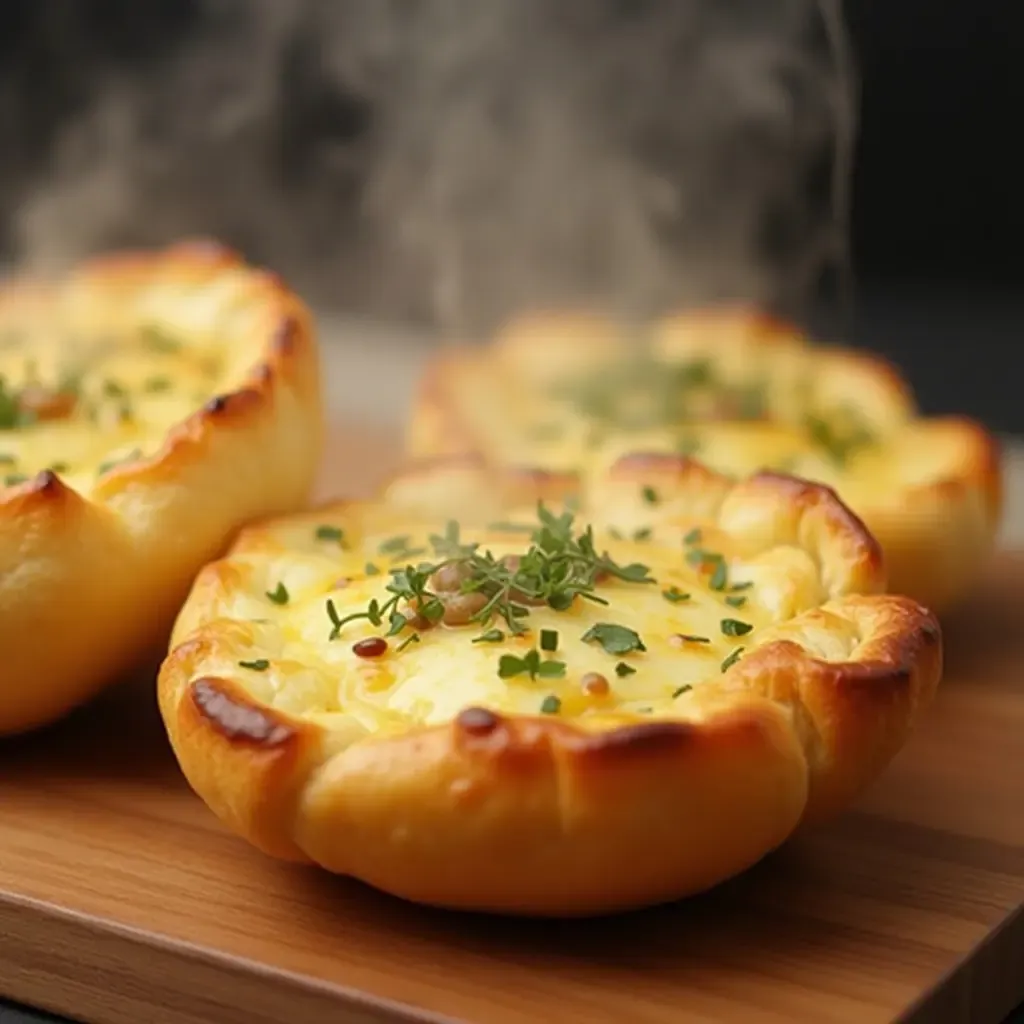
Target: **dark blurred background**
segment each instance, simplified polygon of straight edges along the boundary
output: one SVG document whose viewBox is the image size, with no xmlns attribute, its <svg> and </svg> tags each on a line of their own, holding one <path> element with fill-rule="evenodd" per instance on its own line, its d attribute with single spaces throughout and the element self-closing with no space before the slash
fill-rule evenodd
<svg viewBox="0 0 1024 1024">
<path fill-rule="evenodd" d="M 861 87 L 848 238 L 838 236 L 829 220 L 829 163 L 846 91 L 832 71 L 823 0 L 295 0 L 4 0 L 0 15 L 0 255 L 16 262 L 74 257 L 112 244 L 159 244 L 186 233 L 209 232 L 282 271 L 315 300 L 450 328 L 463 315 L 569 296 L 579 284 L 655 304 L 737 292 L 789 308 L 805 305 L 823 266 L 852 250 L 854 301 L 845 306 L 829 288 L 812 323 L 823 333 L 874 348 L 904 367 L 928 412 L 966 411 L 999 429 L 1023 433 L 1024 303 L 1021 293 L 1024 159 L 1017 136 L 1024 102 L 1024 55 L 1009 0 L 842 0 Z"/>
<path fill-rule="evenodd" d="M 959 0 L 941 4 L 927 0 L 846 0 L 847 19 L 860 66 L 862 96 L 860 129 L 853 194 L 853 248 L 858 280 L 854 338 L 894 359 L 906 368 L 929 412 L 964 411 L 986 419 L 996 429 L 1024 433 L 1024 255 L 1024 157 L 1019 136 L 1024 97 L 1024 35 L 1019 18 L 1010 18 L 1014 0 Z"/>
</svg>

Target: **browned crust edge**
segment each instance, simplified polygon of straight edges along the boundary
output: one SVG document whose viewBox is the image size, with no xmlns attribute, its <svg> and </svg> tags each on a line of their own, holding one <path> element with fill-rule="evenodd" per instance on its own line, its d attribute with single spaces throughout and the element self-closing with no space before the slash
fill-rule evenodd
<svg viewBox="0 0 1024 1024">
<path fill-rule="evenodd" d="M 203 282 L 224 271 L 244 270 L 244 302 L 256 309 L 256 322 L 266 328 L 265 344 L 240 385 L 214 399 L 170 430 L 157 452 L 109 470 L 89 494 L 81 494 L 48 470 L 0 495 L 0 606 L 5 607 L 0 633 L 7 653 L 0 695 L 0 736 L 22 732 L 51 722 L 86 701 L 164 643 L 196 570 L 221 552 L 241 524 L 266 514 L 281 514 L 299 507 L 311 490 L 323 439 L 318 353 L 311 315 L 276 275 L 247 265 L 239 256 L 214 242 L 181 243 L 161 251 L 115 253 L 84 262 L 54 285 L 11 284 L 48 294 L 47 287 L 97 288 L 107 302 L 155 278 Z M 66 595 L 92 594 L 102 587 L 104 602 L 67 602 Z M 276 477 L 257 472 L 269 456 L 277 461 Z"/>
<path fill-rule="evenodd" d="M 572 915 L 609 911 L 686 895 L 743 869 L 786 839 L 798 825 L 837 813 L 872 781 L 901 746 L 937 687 L 941 671 L 941 633 L 934 615 L 906 597 L 850 592 L 852 579 L 868 589 L 881 585 L 883 568 L 877 542 L 829 488 L 770 473 L 735 483 L 688 459 L 674 458 L 666 468 L 707 486 L 724 480 L 720 509 L 737 500 L 770 503 L 793 521 L 815 516 L 817 526 L 793 528 L 818 561 L 850 558 L 857 565 L 824 606 L 804 615 L 837 617 L 856 623 L 859 641 L 847 662 L 826 661 L 788 640 L 753 649 L 722 675 L 698 719 L 629 720 L 597 733 L 551 716 L 511 716 L 469 706 L 449 723 L 334 747 L 330 730 L 258 703 L 231 680 L 206 676 L 201 665 L 218 643 L 218 623 L 206 623 L 171 652 L 160 673 L 161 710 L 180 762 L 192 786 L 225 822 L 260 848 L 288 860 L 310 860 L 422 902 L 514 913 Z M 429 473 L 476 473 L 482 486 L 493 489 L 495 471 L 476 458 L 431 459 Z M 704 818 L 729 837 L 719 854 L 701 861 L 693 850 L 693 829 Z M 579 870 L 578 880 L 561 888 L 546 883 L 536 856 L 546 843 L 552 871 Z M 564 861 L 551 848 L 552 836 L 562 836 L 578 860 Z M 630 876 L 603 895 L 599 878 Z M 669 853 L 686 863 L 684 893 Z M 715 795 L 742 819 L 740 829 L 711 798 Z M 671 805 L 658 805 L 659 779 L 665 782 Z M 662 855 L 647 857 L 645 844 L 663 843 Z M 498 854 L 505 848 L 519 852 L 514 866 Z M 401 867 L 414 854 L 415 869 Z"/>
</svg>

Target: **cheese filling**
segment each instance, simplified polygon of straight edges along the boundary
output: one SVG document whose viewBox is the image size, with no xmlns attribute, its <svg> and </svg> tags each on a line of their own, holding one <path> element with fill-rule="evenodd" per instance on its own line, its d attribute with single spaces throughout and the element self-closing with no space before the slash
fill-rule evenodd
<svg viewBox="0 0 1024 1024">
<path fill-rule="evenodd" d="M 172 329 L 153 322 L 132 333 L 69 342 L 43 332 L 32 336 L 0 331 L 0 490 L 19 485 L 46 468 L 58 473 L 80 492 L 88 492 L 103 475 L 118 465 L 155 452 L 170 429 L 187 418 L 225 386 L 226 366 L 216 347 L 196 347 Z"/>
<path fill-rule="evenodd" d="M 471 705 L 514 714 L 569 716 L 596 727 L 613 716 L 678 715 L 776 624 L 823 601 L 816 565 L 803 551 L 778 549 L 747 558 L 730 555 L 715 528 L 689 529 L 680 543 L 667 544 L 652 527 L 631 534 L 592 533 L 566 515 L 541 513 L 474 531 L 452 523 L 394 533 L 340 514 L 317 521 L 304 517 L 260 528 L 253 543 L 230 558 L 230 579 L 203 610 L 203 619 L 232 620 L 231 643 L 202 669 L 235 679 L 264 704 L 358 732 L 402 731 L 414 724 L 441 724 Z"/>
</svg>

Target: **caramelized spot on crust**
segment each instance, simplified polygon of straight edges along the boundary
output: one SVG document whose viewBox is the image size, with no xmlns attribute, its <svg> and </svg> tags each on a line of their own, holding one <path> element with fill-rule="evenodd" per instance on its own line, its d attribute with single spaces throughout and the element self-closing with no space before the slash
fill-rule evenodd
<svg viewBox="0 0 1024 1024">
<path fill-rule="evenodd" d="M 289 354 L 295 346 L 300 333 L 299 326 L 294 317 L 288 316 L 281 323 L 276 332 L 273 343 L 275 350 L 283 355 Z"/>
<path fill-rule="evenodd" d="M 267 711 L 226 692 L 221 681 L 213 678 L 202 678 L 192 683 L 190 690 L 193 703 L 201 715 L 219 732 L 229 740 L 243 742 L 265 747 L 282 746 L 294 736 L 294 729 L 274 717 Z"/>
</svg>

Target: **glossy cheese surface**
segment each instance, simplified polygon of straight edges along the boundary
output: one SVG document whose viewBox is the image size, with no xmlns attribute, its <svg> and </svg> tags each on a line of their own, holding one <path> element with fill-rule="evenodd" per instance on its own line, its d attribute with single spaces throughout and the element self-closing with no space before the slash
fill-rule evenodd
<svg viewBox="0 0 1024 1024">
<path fill-rule="evenodd" d="M 234 679 L 262 704 L 318 720 L 351 737 L 447 721 L 471 705 L 514 714 L 571 716 L 594 728 L 620 723 L 624 716 L 700 716 L 701 687 L 716 680 L 751 647 L 784 635 L 787 620 L 826 601 L 818 568 L 806 550 L 780 546 L 744 558 L 715 527 L 688 528 L 683 536 L 645 525 L 596 534 L 596 549 L 647 582 L 607 578 L 596 583 L 591 600 L 579 595 L 565 610 L 533 605 L 521 620 L 525 632 L 514 636 L 500 616 L 463 625 L 393 623 L 389 610 L 411 617 L 407 604 L 388 605 L 394 572 L 439 559 L 430 538 L 445 534 L 446 524 L 377 523 L 354 507 L 348 516 L 344 507 L 248 530 L 230 558 L 206 569 L 176 630 L 179 640 L 205 624 L 218 633 L 217 654 L 204 660 L 203 672 Z M 498 559 L 526 551 L 537 518 L 529 513 L 515 518 L 516 528 L 459 529 L 459 539 Z M 823 658 L 846 659 L 855 641 L 848 620 L 836 619 L 834 631 L 803 641 Z M 380 636 L 388 646 L 379 656 L 360 656 L 360 641 Z M 372 601 L 385 610 L 378 625 L 365 617 Z M 505 657 L 524 663 L 511 676 L 501 669 Z"/>
</svg>

